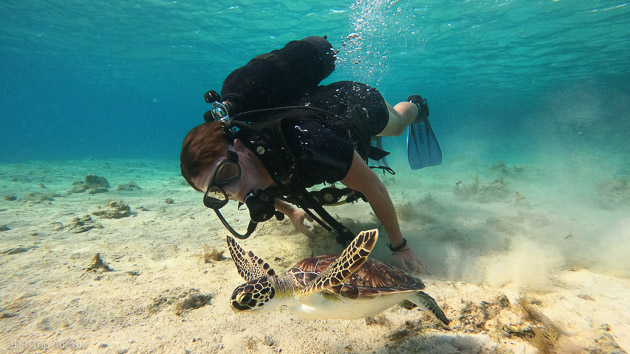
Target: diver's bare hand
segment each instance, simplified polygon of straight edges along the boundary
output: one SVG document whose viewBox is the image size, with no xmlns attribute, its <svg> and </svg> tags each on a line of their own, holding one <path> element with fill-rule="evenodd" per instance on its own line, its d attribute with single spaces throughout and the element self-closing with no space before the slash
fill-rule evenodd
<svg viewBox="0 0 630 354">
<path fill-rule="evenodd" d="M 310 237 L 313 235 L 313 231 L 312 226 L 306 224 L 305 221 L 306 220 L 313 222 L 313 220 L 303 209 L 297 208 L 286 202 L 279 199 L 275 199 L 275 205 L 276 209 L 283 213 L 284 215 L 288 217 L 295 229 L 305 235 Z"/>
<path fill-rule="evenodd" d="M 306 224 L 304 220 L 308 220 L 309 222 L 313 222 L 313 220 L 304 210 L 297 208 L 293 208 L 287 215 L 295 229 L 307 236 L 311 237 L 313 234 L 313 230 L 312 226 Z"/>
<path fill-rule="evenodd" d="M 420 273 L 424 271 L 424 266 L 415 253 L 408 245 L 402 249 L 394 253 L 394 258 L 395 262 L 399 267 L 408 272 L 413 273 Z"/>
</svg>

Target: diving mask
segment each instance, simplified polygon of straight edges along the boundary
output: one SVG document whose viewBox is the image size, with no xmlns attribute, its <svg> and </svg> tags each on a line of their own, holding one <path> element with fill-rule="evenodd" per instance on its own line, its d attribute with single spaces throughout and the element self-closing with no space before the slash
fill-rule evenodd
<svg viewBox="0 0 630 354">
<path fill-rule="evenodd" d="M 238 163 L 238 154 L 232 150 L 228 150 L 226 159 L 220 162 L 213 177 L 208 186 L 203 198 L 203 202 L 206 207 L 216 210 L 220 209 L 228 203 L 228 195 L 222 187 L 223 186 L 236 182 L 241 178 L 241 169 Z"/>
</svg>

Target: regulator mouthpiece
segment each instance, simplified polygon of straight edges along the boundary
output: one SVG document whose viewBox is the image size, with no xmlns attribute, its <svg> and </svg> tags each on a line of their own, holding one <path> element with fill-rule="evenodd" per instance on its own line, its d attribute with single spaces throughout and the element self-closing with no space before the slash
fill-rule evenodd
<svg viewBox="0 0 630 354">
<path fill-rule="evenodd" d="M 262 222 L 268 220 L 274 216 L 276 212 L 274 204 L 274 199 L 266 192 L 262 190 L 257 190 L 259 191 L 249 193 L 245 199 L 245 203 L 248 208 L 250 213 L 250 217 L 253 222 Z"/>
</svg>

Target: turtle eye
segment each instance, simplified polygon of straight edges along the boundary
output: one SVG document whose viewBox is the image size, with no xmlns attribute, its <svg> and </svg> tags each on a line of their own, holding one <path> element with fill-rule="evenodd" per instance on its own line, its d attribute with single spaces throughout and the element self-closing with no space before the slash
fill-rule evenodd
<svg viewBox="0 0 630 354">
<path fill-rule="evenodd" d="M 249 292 L 246 292 L 239 294 L 236 299 L 238 303 L 242 305 L 245 304 L 249 303 L 252 299 L 252 294 Z"/>
</svg>

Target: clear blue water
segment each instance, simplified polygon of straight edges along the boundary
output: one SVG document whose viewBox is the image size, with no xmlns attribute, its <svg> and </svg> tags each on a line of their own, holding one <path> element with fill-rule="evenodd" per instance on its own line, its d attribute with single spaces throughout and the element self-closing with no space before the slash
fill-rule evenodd
<svg viewBox="0 0 630 354">
<path fill-rule="evenodd" d="M 282 47 L 286 42 L 310 35 L 327 35 L 334 46 L 341 49 L 341 63 L 329 80 L 354 79 L 378 86 L 388 101 L 395 103 L 416 92 L 429 98 L 432 121 L 448 161 L 449 157 L 472 150 L 488 157 L 528 161 L 566 151 L 578 150 L 621 159 L 629 155 L 630 119 L 630 3 L 610 0 L 588 1 L 490 1 L 486 0 L 452 1 L 437 0 L 423 1 L 233 1 L 7 0 L 0 2 L 0 110 L 2 125 L 0 132 L 0 162 L 94 158 L 154 158 L 177 159 L 182 138 L 191 127 L 201 122 L 206 106 L 201 96 L 208 89 L 220 89 L 223 77 L 255 55 Z M 395 152 L 404 145 L 402 139 L 390 145 Z"/>
</svg>

